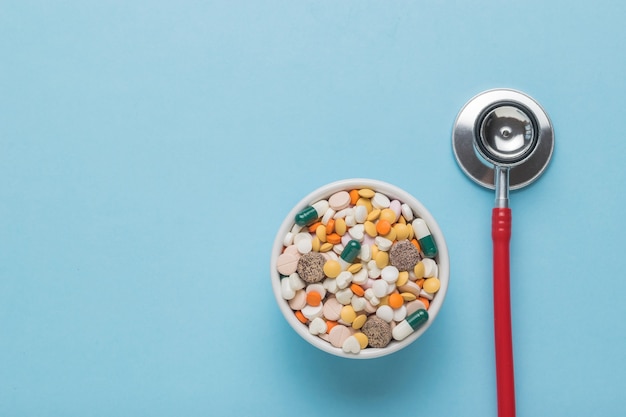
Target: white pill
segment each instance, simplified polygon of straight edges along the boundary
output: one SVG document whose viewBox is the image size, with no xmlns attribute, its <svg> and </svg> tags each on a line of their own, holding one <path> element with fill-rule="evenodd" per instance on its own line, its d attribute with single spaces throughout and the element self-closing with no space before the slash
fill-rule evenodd
<svg viewBox="0 0 626 417">
<path fill-rule="evenodd" d="M 354 208 L 354 215 L 356 222 L 360 224 L 364 223 L 367 219 L 368 214 L 367 209 L 367 207 L 363 205 L 359 205 Z"/>
<path fill-rule="evenodd" d="M 421 262 L 423 263 L 424 267 L 424 277 L 433 277 L 438 275 L 438 268 L 436 263 L 433 259 L 429 258 L 424 258 Z"/>
<path fill-rule="evenodd" d="M 381 271 L 381 278 L 388 283 L 395 283 L 398 279 L 399 275 L 399 271 L 395 266 L 389 265 L 384 267 Z"/>
<path fill-rule="evenodd" d="M 336 211 L 331 208 L 329 208 L 324 215 L 321 220 L 322 224 L 327 225 L 328 221 L 333 218 L 334 214 L 335 216 Z"/>
<path fill-rule="evenodd" d="M 349 287 L 344 289 L 341 289 L 336 292 L 335 296 L 338 302 L 342 304 L 342 305 L 346 305 L 351 304 L 351 301 L 353 294 Z"/>
<path fill-rule="evenodd" d="M 353 283 L 361 285 L 366 283 L 367 282 L 369 278 L 368 276 L 368 272 L 366 268 L 361 268 L 360 270 L 353 274 L 352 281 Z"/>
<path fill-rule="evenodd" d="M 339 191 L 329 197 L 328 201 L 331 208 L 335 210 L 340 210 L 349 206 L 350 205 L 351 197 L 347 191 Z"/>
<path fill-rule="evenodd" d="M 374 278 L 372 279 L 378 278 L 380 277 L 381 271 L 377 266 L 375 260 L 372 260 L 367 263 L 368 274 L 369 278 Z"/>
<path fill-rule="evenodd" d="M 300 310 L 305 317 L 309 320 L 313 320 L 317 317 L 322 317 L 323 306 L 324 305 L 320 304 L 317 306 L 312 306 L 308 304 Z"/>
<path fill-rule="evenodd" d="M 288 278 L 284 278 L 282 279 L 281 280 L 281 295 L 283 299 L 287 300 L 291 300 L 295 295 L 295 291 L 291 288 L 290 283 Z"/>
<path fill-rule="evenodd" d="M 346 208 L 336 212 L 333 217 L 334 219 L 345 218 L 347 215 L 352 214 L 353 210 L 350 208 Z"/>
<path fill-rule="evenodd" d="M 335 279 L 333 278 L 326 278 L 322 283 L 325 289 L 330 293 L 336 293 L 338 290 L 337 284 Z"/>
<path fill-rule="evenodd" d="M 387 282 L 381 279 L 382 280 L 377 280 L 373 283 L 372 288 L 374 295 L 378 298 L 383 298 L 386 294 L 387 296 L 388 286 Z"/>
<path fill-rule="evenodd" d="M 288 232 L 285 236 L 283 240 L 283 244 L 284 246 L 288 246 L 292 244 L 293 242 L 294 235 L 292 232 Z"/>
<path fill-rule="evenodd" d="M 409 205 L 405 203 L 404 202 L 401 206 L 401 212 L 407 222 L 411 222 L 412 221 L 414 217 L 413 212 Z"/>
<path fill-rule="evenodd" d="M 401 213 L 401 204 L 399 200 L 392 200 L 389 206 L 390 209 L 394 212 L 396 216 L 395 220 L 396 222 L 399 220 Z"/>
<path fill-rule="evenodd" d="M 359 312 L 365 309 L 367 302 L 367 301 L 364 297 L 360 297 L 355 295 L 354 294 L 351 300 L 351 304 L 355 312 Z"/>
<path fill-rule="evenodd" d="M 429 300 L 433 300 L 434 296 L 434 294 L 426 292 L 426 291 L 422 289 L 420 292 L 420 296 Z"/>
<path fill-rule="evenodd" d="M 374 295 L 374 291 L 372 288 L 368 288 L 365 292 L 364 297 L 370 303 L 374 306 L 378 305 L 380 302 L 379 298 Z"/>
<path fill-rule="evenodd" d="M 337 288 L 341 290 L 347 288 L 351 283 L 352 282 L 353 274 L 348 271 L 343 271 L 339 273 L 339 274 L 335 279 L 335 280 L 337 284 Z"/>
<path fill-rule="evenodd" d="M 337 244 L 333 246 L 333 252 L 334 252 L 338 255 L 339 255 L 343 252 L 344 246 L 341 244 Z"/>
<path fill-rule="evenodd" d="M 312 248 L 312 240 L 303 239 L 299 241 L 298 241 L 296 245 L 297 248 L 299 253 L 304 254 L 311 252 Z"/>
<path fill-rule="evenodd" d="M 381 236 L 377 236 L 375 239 L 375 243 L 379 249 L 379 250 L 384 251 L 388 251 L 391 247 L 393 243 L 392 241 Z"/>
<path fill-rule="evenodd" d="M 288 278 L 291 288 L 295 291 L 302 289 L 306 287 L 306 285 L 305 281 L 300 278 L 298 273 L 296 272 L 290 274 Z"/>
<path fill-rule="evenodd" d="M 377 308 L 376 312 L 376 316 L 385 321 L 388 323 L 392 321 L 394 316 L 394 312 L 392 308 L 390 306 L 386 305 L 382 305 Z"/>
<path fill-rule="evenodd" d="M 398 308 L 393 310 L 393 320 L 397 322 L 400 322 L 406 318 L 407 314 L 407 310 L 405 305 L 402 305 L 402 306 Z"/>
<path fill-rule="evenodd" d="M 309 233 L 305 231 L 306 232 L 301 232 L 294 235 L 293 241 L 294 245 L 296 245 L 301 241 L 312 241 L 312 235 Z"/>
<path fill-rule="evenodd" d="M 355 216 L 352 214 L 350 214 L 346 216 L 344 220 L 346 224 L 346 226 L 351 227 L 355 226 L 357 224 Z"/>
<path fill-rule="evenodd" d="M 314 335 L 317 335 L 326 333 L 327 329 L 327 325 L 325 321 L 325 320 L 320 317 L 315 317 L 311 322 L 309 325 L 309 332 Z"/>
<path fill-rule="evenodd" d="M 295 235 L 296 234 L 300 232 L 303 228 L 303 226 L 296 224 L 294 224 L 291 229 L 291 233 Z"/>
<path fill-rule="evenodd" d="M 342 350 L 346 353 L 351 353 L 356 354 L 360 352 L 361 348 L 360 344 L 357 338 L 353 335 L 352 335 L 345 339 L 345 340 L 342 345 Z"/>
<path fill-rule="evenodd" d="M 390 199 L 385 195 L 377 192 L 374 196 L 371 201 L 372 205 L 374 208 L 381 209 L 389 207 L 390 203 Z"/>
<path fill-rule="evenodd" d="M 359 241 L 359 242 L 363 240 L 364 236 L 364 225 L 362 224 L 357 224 L 349 229 L 348 234 L 354 239 Z"/>
</svg>

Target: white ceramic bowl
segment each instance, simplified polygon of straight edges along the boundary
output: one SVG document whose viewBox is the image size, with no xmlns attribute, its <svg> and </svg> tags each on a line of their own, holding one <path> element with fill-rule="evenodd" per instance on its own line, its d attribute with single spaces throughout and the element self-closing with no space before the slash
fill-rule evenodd
<svg viewBox="0 0 626 417">
<path fill-rule="evenodd" d="M 435 219 L 425 207 L 414 197 L 405 191 L 395 186 L 385 182 L 369 179 L 346 179 L 322 186 L 305 197 L 289 212 L 279 229 L 272 248 L 270 272 L 273 291 L 278 305 L 286 320 L 299 335 L 312 345 L 326 352 L 337 356 L 354 359 L 366 359 L 384 356 L 400 350 L 417 340 L 434 322 L 443 304 L 447 291 L 449 279 L 449 258 L 447 246 L 443 235 Z M 392 340 L 385 348 L 376 348 L 368 347 L 362 350 L 358 354 L 346 353 L 340 348 L 335 347 L 328 342 L 310 333 L 307 326 L 298 320 L 293 311 L 281 294 L 280 275 L 277 270 L 277 258 L 282 253 L 284 237 L 293 228 L 295 215 L 304 208 L 322 199 L 326 199 L 336 192 L 343 190 L 361 189 L 369 188 L 382 193 L 391 199 L 396 199 L 409 205 L 417 217 L 421 217 L 426 223 L 437 245 L 438 253 L 435 259 L 438 265 L 438 277 L 441 283 L 440 288 L 430 303 L 428 310 L 429 319 L 425 324 L 401 341 Z"/>
</svg>

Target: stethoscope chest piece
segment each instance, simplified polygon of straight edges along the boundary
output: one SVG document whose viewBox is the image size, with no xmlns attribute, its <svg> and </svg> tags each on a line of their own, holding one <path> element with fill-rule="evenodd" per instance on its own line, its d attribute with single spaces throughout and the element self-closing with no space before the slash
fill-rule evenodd
<svg viewBox="0 0 626 417">
<path fill-rule="evenodd" d="M 551 122 L 543 108 L 532 98 L 518 91 L 509 89 L 492 89 L 479 94 L 466 103 L 459 113 L 455 122 L 452 135 L 454 154 L 461 169 L 475 182 L 490 189 L 495 189 L 494 166 L 506 166 L 509 172 L 509 188 L 513 190 L 528 185 L 537 179 L 545 170 L 551 158 L 554 147 L 554 135 Z"/>
</svg>

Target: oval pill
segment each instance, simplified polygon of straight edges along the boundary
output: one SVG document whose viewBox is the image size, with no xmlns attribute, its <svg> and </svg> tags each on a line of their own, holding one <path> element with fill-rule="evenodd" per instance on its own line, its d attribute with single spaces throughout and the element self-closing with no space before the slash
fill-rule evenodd
<svg viewBox="0 0 626 417">
<path fill-rule="evenodd" d="M 331 196 L 328 201 L 330 208 L 336 211 L 342 210 L 350 205 L 350 194 L 346 191 L 339 191 Z"/>
</svg>

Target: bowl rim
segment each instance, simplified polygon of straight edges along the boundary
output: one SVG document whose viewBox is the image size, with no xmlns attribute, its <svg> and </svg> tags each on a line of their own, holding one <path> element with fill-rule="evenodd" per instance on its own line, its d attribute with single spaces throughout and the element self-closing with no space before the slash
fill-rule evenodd
<svg viewBox="0 0 626 417">
<path fill-rule="evenodd" d="M 350 178 L 336 181 L 320 186 L 301 199 L 286 215 L 279 228 L 273 243 L 270 265 L 270 273 L 272 288 L 278 306 L 283 316 L 296 333 L 312 345 L 323 351 L 339 357 L 354 359 L 368 359 L 386 356 L 402 349 L 411 344 L 427 331 L 436 319 L 446 297 L 449 283 L 450 265 L 448 250 L 444 235 L 436 220 L 424 205 L 410 193 L 388 182 L 365 178 Z M 367 348 L 362 350 L 357 354 L 346 353 L 340 348 L 335 347 L 326 341 L 310 333 L 305 325 L 298 320 L 286 300 L 282 298 L 281 292 L 280 277 L 276 267 L 277 257 L 282 253 L 284 237 L 293 227 L 295 215 L 305 207 L 322 199 L 326 199 L 336 192 L 356 188 L 369 188 L 382 193 L 391 199 L 396 199 L 409 205 L 417 216 L 425 221 L 437 245 L 438 251 L 436 258 L 441 286 L 439 290 L 429 306 L 429 319 L 423 326 L 401 341 L 392 340 L 389 345 L 383 348 Z"/>
</svg>

